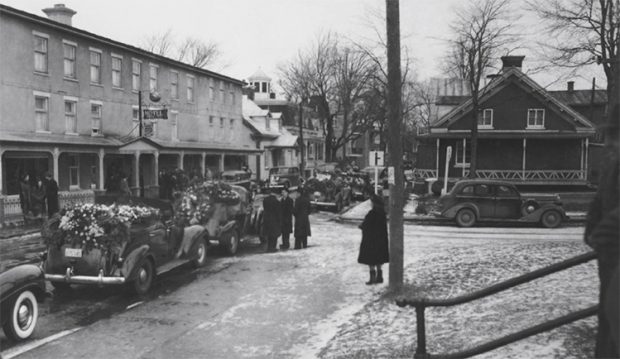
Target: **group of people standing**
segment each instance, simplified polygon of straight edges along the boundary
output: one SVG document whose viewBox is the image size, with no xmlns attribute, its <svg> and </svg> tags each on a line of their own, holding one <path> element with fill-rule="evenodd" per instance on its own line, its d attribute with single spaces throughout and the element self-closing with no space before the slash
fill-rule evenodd
<svg viewBox="0 0 620 359">
<path fill-rule="evenodd" d="M 50 173 L 46 173 L 43 178 L 37 178 L 32 181 L 29 174 L 24 175 L 21 179 L 20 184 L 20 190 L 19 195 L 21 208 L 25 219 L 38 218 L 43 218 L 46 211 L 49 218 L 59 211 L 58 185 Z"/>
<path fill-rule="evenodd" d="M 277 243 L 280 236 L 282 237 L 282 243 L 280 249 L 285 250 L 290 248 L 290 234 L 293 233 L 294 239 L 294 249 L 298 249 L 307 248 L 307 238 L 311 236 L 311 230 L 309 218 L 311 207 L 309 196 L 303 188 L 301 188 L 294 192 L 296 198 L 292 198 L 289 194 L 288 189 L 283 189 L 281 193 L 281 197 L 279 200 L 272 192 L 263 199 L 263 235 L 267 241 L 267 252 L 273 252 L 277 251 Z"/>
</svg>

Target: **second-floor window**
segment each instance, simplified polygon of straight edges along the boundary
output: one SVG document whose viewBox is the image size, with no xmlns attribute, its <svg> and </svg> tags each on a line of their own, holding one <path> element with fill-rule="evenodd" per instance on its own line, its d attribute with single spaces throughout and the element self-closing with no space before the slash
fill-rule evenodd
<svg viewBox="0 0 620 359">
<path fill-rule="evenodd" d="M 214 124 L 214 116 L 210 116 L 209 119 L 209 125 L 212 127 Z"/>
<path fill-rule="evenodd" d="M 64 77 L 74 79 L 76 78 L 76 69 L 75 65 L 76 59 L 76 47 L 73 43 L 63 42 L 64 64 Z"/>
<path fill-rule="evenodd" d="M 91 119 L 92 127 L 91 125 L 92 133 L 91 131 L 92 136 L 98 136 L 102 134 L 102 104 L 100 103 L 95 103 L 91 102 L 91 115 L 92 121 Z"/>
<path fill-rule="evenodd" d="M 187 79 L 187 101 L 190 102 L 194 102 L 194 77 L 188 76 Z"/>
<path fill-rule="evenodd" d="M 49 131 L 49 97 L 43 96 L 39 96 L 35 95 L 35 121 L 36 131 Z"/>
<path fill-rule="evenodd" d="M 484 109 L 479 112 L 478 123 L 478 127 L 481 128 L 493 128 L 493 109 Z"/>
<path fill-rule="evenodd" d="M 101 82 L 101 52 L 92 50 L 90 52 L 90 79 L 91 83 L 100 84 Z"/>
<path fill-rule="evenodd" d="M 545 110 L 543 109 L 528 109 L 527 126 L 528 129 L 544 129 L 544 124 Z"/>
<path fill-rule="evenodd" d="M 117 88 L 121 88 L 122 86 L 122 81 L 121 83 L 122 75 L 122 57 L 118 56 L 113 56 L 112 59 L 112 86 Z"/>
<path fill-rule="evenodd" d="M 34 69 L 36 72 L 47 73 L 48 71 L 48 40 L 46 37 L 35 35 L 34 38 Z"/>
<path fill-rule="evenodd" d="M 178 82 L 179 76 L 177 72 L 171 72 L 171 98 L 174 99 L 178 99 Z"/>
<path fill-rule="evenodd" d="M 233 129 L 234 127 L 235 120 L 234 119 L 230 119 L 230 129 Z"/>
<path fill-rule="evenodd" d="M 151 64 L 149 67 L 149 88 L 152 92 L 158 88 L 158 66 L 156 65 Z"/>
<path fill-rule="evenodd" d="M 141 75 L 141 63 L 138 61 L 133 60 L 132 65 L 132 90 L 135 91 L 139 91 L 140 89 Z"/>
<path fill-rule="evenodd" d="M 171 139 L 174 141 L 178 140 L 178 112 L 174 111 L 170 111 L 170 117 L 171 135 Z"/>
<path fill-rule="evenodd" d="M 70 100 L 65 100 L 65 115 L 66 129 L 66 133 L 75 134 L 77 133 L 77 105 L 76 101 Z"/>
</svg>

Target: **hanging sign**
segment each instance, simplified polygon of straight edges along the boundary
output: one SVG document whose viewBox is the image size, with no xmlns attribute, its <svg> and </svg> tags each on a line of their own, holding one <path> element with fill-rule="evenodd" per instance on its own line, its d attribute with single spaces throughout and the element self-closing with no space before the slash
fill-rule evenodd
<svg viewBox="0 0 620 359">
<path fill-rule="evenodd" d="M 168 114 L 166 107 L 162 109 L 144 109 L 143 112 L 143 119 L 146 120 L 168 119 L 167 113 Z"/>
</svg>

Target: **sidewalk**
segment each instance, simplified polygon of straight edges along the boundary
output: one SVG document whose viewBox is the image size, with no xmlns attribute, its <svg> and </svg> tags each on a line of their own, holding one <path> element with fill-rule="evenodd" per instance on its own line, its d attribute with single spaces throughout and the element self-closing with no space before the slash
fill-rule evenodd
<svg viewBox="0 0 620 359">
<path fill-rule="evenodd" d="M 404 221 L 409 222 L 429 224 L 433 224 L 451 222 L 451 220 L 436 217 L 430 214 L 422 215 L 414 213 L 418 202 L 414 199 L 411 199 L 404 205 Z M 338 217 L 339 221 L 356 222 L 361 222 L 366 214 L 372 207 L 369 199 L 350 208 L 339 216 Z M 576 211 L 571 212 L 566 212 L 567 216 L 569 217 L 567 222 L 572 225 L 576 225 L 584 223 L 586 219 L 586 212 Z"/>
</svg>

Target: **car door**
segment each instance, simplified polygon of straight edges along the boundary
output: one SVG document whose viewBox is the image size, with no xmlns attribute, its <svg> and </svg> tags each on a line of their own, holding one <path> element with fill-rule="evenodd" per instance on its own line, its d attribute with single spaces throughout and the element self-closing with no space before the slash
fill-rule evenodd
<svg viewBox="0 0 620 359">
<path fill-rule="evenodd" d="M 169 243 L 167 235 L 165 225 L 157 224 L 147 227 L 146 230 L 148 233 L 148 240 L 153 254 L 157 263 L 155 264 L 158 266 L 168 261 L 169 257 Z"/>
<path fill-rule="evenodd" d="M 472 200 L 477 206 L 479 210 L 479 218 L 493 218 L 495 211 L 495 202 L 493 190 L 493 186 L 489 184 L 476 184 L 474 187 L 474 195 L 472 196 Z"/>
<path fill-rule="evenodd" d="M 521 214 L 521 201 L 519 193 L 512 187 L 507 185 L 497 185 L 495 189 L 495 213 L 494 217 L 499 218 L 504 218 L 515 219 L 520 218 Z"/>
</svg>

